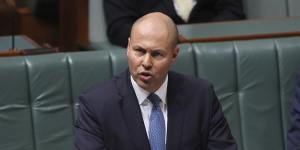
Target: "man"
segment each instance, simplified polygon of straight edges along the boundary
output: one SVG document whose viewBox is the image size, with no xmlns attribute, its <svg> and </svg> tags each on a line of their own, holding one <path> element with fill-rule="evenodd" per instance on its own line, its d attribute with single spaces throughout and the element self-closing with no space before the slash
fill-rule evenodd
<svg viewBox="0 0 300 150">
<path fill-rule="evenodd" d="M 82 150 L 171 150 L 236 150 L 236 145 L 224 116 L 222 112 L 221 107 L 213 90 L 211 84 L 203 80 L 185 76 L 169 71 L 170 65 L 175 62 L 179 51 L 177 44 L 177 31 L 176 26 L 169 17 L 161 13 L 150 13 L 137 20 L 133 26 L 131 34 L 128 40 L 127 54 L 128 58 L 129 69 L 101 86 L 97 86 L 89 90 L 80 96 L 78 117 L 75 126 L 75 150 Z"/>
<path fill-rule="evenodd" d="M 146 14 L 152 12 L 161 12 L 171 17 L 176 24 L 194 23 L 209 22 L 216 21 L 233 20 L 244 19 L 245 17 L 243 10 L 242 0 L 104 0 L 103 3 L 104 10 L 107 27 L 107 35 L 111 43 L 124 47 L 128 46 L 127 45 L 127 40 L 130 34 L 131 28 L 133 24 L 137 19 Z"/>
<path fill-rule="evenodd" d="M 288 143 L 287 141 L 288 150 L 299 150 L 300 148 L 300 70 L 297 75 L 296 91 L 295 98 L 291 106 L 292 107 L 291 112 L 291 118 L 290 116 L 291 124 L 288 133 Z"/>
</svg>

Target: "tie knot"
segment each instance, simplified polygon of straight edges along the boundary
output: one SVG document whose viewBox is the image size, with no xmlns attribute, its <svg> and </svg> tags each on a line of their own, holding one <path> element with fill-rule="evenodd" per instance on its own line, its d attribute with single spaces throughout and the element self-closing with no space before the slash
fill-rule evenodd
<svg viewBox="0 0 300 150">
<path fill-rule="evenodd" d="M 159 107 L 159 104 L 161 100 L 155 93 L 151 93 L 148 97 L 148 98 L 154 106 L 155 107 Z"/>
</svg>

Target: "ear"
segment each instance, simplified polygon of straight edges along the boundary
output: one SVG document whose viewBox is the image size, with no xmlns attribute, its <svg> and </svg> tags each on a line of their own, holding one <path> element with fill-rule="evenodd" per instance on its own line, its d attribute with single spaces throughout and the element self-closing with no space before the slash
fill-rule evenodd
<svg viewBox="0 0 300 150">
<path fill-rule="evenodd" d="M 173 64 L 176 60 L 179 53 L 179 51 L 180 49 L 178 45 L 176 45 L 176 46 L 173 50 L 172 58 L 172 62 Z"/>
<path fill-rule="evenodd" d="M 127 51 L 127 55 L 128 57 L 128 52 L 131 46 L 130 43 L 131 45 L 130 41 L 130 37 L 128 38 Z"/>
</svg>

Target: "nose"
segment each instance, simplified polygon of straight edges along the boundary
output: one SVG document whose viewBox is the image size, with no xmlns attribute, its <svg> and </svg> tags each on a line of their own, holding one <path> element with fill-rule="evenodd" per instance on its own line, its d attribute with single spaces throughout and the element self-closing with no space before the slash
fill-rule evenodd
<svg viewBox="0 0 300 150">
<path fill-rule="evenodd" d="M 144 68 L 144 69 L 148 70 L 152 68 L 152 58 L 150 54 L 146 54 L 143 59 L 143 61 L 142 65 Z"/>
</svg>

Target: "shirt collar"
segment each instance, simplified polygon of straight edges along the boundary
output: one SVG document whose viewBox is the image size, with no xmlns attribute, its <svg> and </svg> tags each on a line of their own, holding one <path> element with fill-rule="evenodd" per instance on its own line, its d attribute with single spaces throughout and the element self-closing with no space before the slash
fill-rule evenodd
<svg viewBox="0 0 300 150">
<path fill-rule="evenodd" d="M 138 85 L 131 76 L 131 78 L 130 76 L 131 82 L 133 87 L 139 103 L 141 105 L 147 98 L 150 93 L 139 86 Z M 168 75 L 167 75 L 165 80 L 159 89 L 154 92 L 157 96 L 158 95 L 161 100 L 162 100 L 163 104 L 166 104 L 167 84 L 168 86 Z"/>
</svg>

